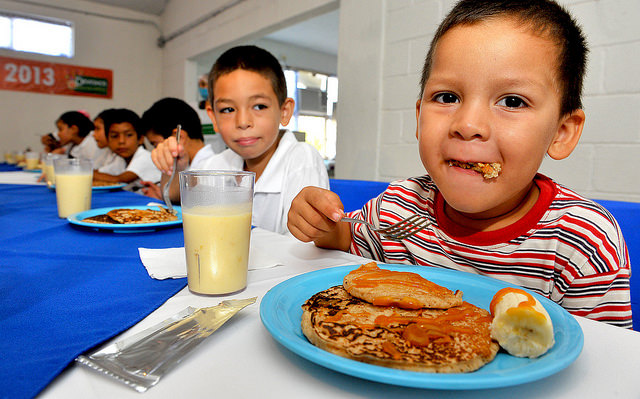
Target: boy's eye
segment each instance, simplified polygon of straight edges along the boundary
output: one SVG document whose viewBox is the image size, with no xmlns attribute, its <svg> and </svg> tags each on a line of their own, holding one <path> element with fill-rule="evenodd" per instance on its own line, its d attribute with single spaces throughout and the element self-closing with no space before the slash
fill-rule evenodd
<svg viewBox="0 0 640 399">
<path fill-rule="evenodd" d="M 503 106 L 509 108 L 523 108 L 528 106 L 528 105 L 522 98 L 515 96 L 507 96 L 499 101 L 497 105 Z"/>
<path fill-rule="evenodd" d="M 437 94 L 433 97 L 434 101 L 447 104 L 460 102 L 459 101 L 458 97 L 454 94 L 452 93 L 446 92 L 444 93 L 439 93 Z"/>
<path fill-rule="evenodd" d="M 231 107 L 227 107 L 219 109 L 218 113 L 230 113 L 234 111 L 235 110 Z"/>
<path fill-rule="evenodd" d="M 254 109 L 259 110 L 263 110 L 268 108 L 267 105 L 263 104 L 257 104 L 253 106 Z"/>
</svg>

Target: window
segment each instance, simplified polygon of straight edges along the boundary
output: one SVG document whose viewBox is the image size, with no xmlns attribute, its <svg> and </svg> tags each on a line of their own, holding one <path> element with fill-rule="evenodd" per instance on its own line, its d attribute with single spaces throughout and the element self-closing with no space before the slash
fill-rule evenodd
<svg viewBox="0 0 640 399">
<path fill-rule="evenodd" d="M 0 48 L 10 49 L 11 50 L 36 53 L 55 56 L 61 56 L 70 58 L 74 56 L 73 27 L 70 22 L 50 19 L 38 18 L 4 13 L 0 13 Z"/>
<path fill-rule="evenodd" d="M 285 77 L 287 81 L 288 96 L 295 99 L 296 103 L 294 114 L 289 126 L 290 130 L 304 132 L 305 141 L 315 147 L 324 158 L 326 162 L 331 162 L 335 158 L 336 150 L 336 122 L 334 113 L 338 98 L 338 81 L 337 77 L 300 70 L 285 70 Z"/>
</svg>

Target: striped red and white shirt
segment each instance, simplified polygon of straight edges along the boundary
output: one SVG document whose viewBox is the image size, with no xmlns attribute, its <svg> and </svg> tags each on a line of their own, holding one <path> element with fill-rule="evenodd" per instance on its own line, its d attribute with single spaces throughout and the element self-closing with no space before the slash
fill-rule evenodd
<svg viewBox="0 0 640 399">
<path fill-rule="evenodd" d="M 619 227 L 612 215 L 600 205 L 583 197 L 538 173 L 534 181 L 541 191 L 535 206 L 519 221 L 502 229 L 486 232 L 473 231 L 452 221 L 444 212 L 444 199 L 428 175 L 392 182 L 384 193 L 365 204 L 361 210 L 351 212 L 349 216 L 359 217 L 377 226 L 389 226 L 413 214 L 421 214 L 433 222 L 429 227 L 416 235 L 399 241 L 384 238 L 360 224 L 352 225 L 352 240 L 350 249 L 352 253 L 386 263 L 398 263 L 441 267 L 488 276 L 524 287 L 551 299 L 573 314 L 627 328 L 632 328 L 629 281 L 630 264 L 626 245 Z"/>
</svg>

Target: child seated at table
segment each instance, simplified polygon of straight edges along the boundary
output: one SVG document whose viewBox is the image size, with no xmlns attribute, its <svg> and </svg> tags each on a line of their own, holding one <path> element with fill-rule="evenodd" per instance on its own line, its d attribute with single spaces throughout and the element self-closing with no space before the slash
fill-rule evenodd
<svg viewBox="0 0 640 399">
<path fill-rule="evenodd" d="M 201 122 L 197 113 L 189 104 L 177 98 L 168 97 L 157 101 L 143 114 L 142 119 L 143 131 L 148 140 L 159 150 L 152 152 L 152 158 L 154 153 L 161 153 L 168 142 L 176 142 L 176 125 L 181 124 L 181 145 L 185 152 L 184 156 L 178 158 L 180 162 L 179 170 L 190 168 L 198 169 L 202 161 L 214 155 L 214 152 L 209 144 L 205 145 Z M 146 187 L 142 189 L 144 194 L 155 198 L 162 199 L 160 186 L 150 182 L 140 182 Z M 168 175 L 163 175 L 162 179 L 168 179 Z M 159 184 L 164 186 L 164 180 Z"/>
<path fill-rule="evenodd" d="M 104 129 L 107 135 L 108 145 L 111 150 L 125 160 L 127 166 L 123 172 L 118 173 L 113 166 L 109 168 L 105 167 L 98 171 L 94 171 L 94 180 L 103 182 L 124 183 L 136 183 L 140 180 L 159 181 L 161 174 L 151 160 L 151 154 L 142 146 L 143 138 L 140 128 L 140 119 L 136 113 L 129 109 L 119 108 L 110 111 L 107 115 L 103 115 L 104 119 Z M 129 184 L 130 189 L 134 191 L 138 188 L 135 184 Z"/>
<path fill-rule="evenodd" d="M 78 111 L 67 111 L 61 115 L 56 121 L 56 126 L 58 130 L 57 135 L 59 139 L 58 148 L 52 150 L 53 153 L 65 154 L 73 158 L 80 158 L 95 161 L 103 152 L 98 146 L 92 132 L 94 125 L 87 115 Z"/>
<path fill-rule="evenodd" d="M 415 213 L 425 217 L 433 223 L 416 235 L 398 241 L 385 238 L 363 225 L 339 222 L 343 214 L 340 199 L 329 191 L 313 188 L 303 189 L 293 202 L 289 215 L 289 230 L 298 238 L 321 247 L 339 249 L 384 262 L 436 266 L 489 276 L 525 287 L 553 300 L 573 314 L 627 328 L 632 327 L 629 284 L 630 268 L 626 245 L 617 221 L 602 207 L 537 172 L 545 154 L 556 160 L 570 155 L 579 140 L 585 119 L 580 99 L 586 61 L 587 47 L 580 29 L 568 13 L 555 2 L 544 0 L 485 1 L 464 0 L 457 3 L 436 31 L 424 64 L 420 86 L 420 98 L 416 104 L 418 150 L 427 174 L 391 183 L 386 191 L 349 215 L 385 228 Z M 501 165 L 497 174 L 479 173 L 467 167 L 480 167 L 479 163 Z"/>
<path fill-rule="evenodd" d="M 124 172 L 126 165 L 126 160 L 111 150 L 108 146 L 108 142 L 104 128 L 104 119 L 115 109 L 106 109 L 99 113 L 94 119 L 94 129 L 93 136 L 98 147 L 103 150 L 99 156 L 94 160 L 93 167 L 96 170 L 110 171 L 113 174 L 118 174 Z"/>
<path fill-rule="evenodd" d="M 209 100 L 206 109 L 215 129 L 229 148 L 204 160 L 198 169 L 242 170 L 256 173 L 252 225 L 280 233 L 287 233 L 287 215 L 292 199 L 305 186 L 329 187 L 328 175 L 322 158 L 316 149 L 305 143 L 298 142 L 290 131 L 279 130 L 279 125 L 286 126 L 293 114 L 295 101 L 287 96 L 286 82 L 283 71 L 277 59 L 267 51 L 255 46 L 238 46 L 226 51 L 215 62 L 209 74 L 208 85 Z M 187 147 L 171 138 L 153 151 L 153 161 L 166 175 L 170 175 L 174 157 L 188 158 Z M 174 178 L 170 190 L 172 201 L 179 201 L 178 179 Z M 178 164 L 182 169 L 186 168 L 187 162 L 183 161 Z"/>
</svg>

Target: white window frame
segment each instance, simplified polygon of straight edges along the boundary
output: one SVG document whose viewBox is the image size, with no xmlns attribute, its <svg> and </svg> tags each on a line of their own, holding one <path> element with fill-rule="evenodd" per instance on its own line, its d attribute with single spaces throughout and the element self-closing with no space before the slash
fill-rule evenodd
<svg viewBox="0 0 640 399">
<path fill-rule="evenodd" d="M 73 58 L 75 51 L 75 29 L 73 23 L 69 21 L 46 17 L 22 14 L 0 10 L 0 18 L 7 18 L 10 22 L 10 38 L 7 45 L 0 44 L 0 49 L 39 54 L 69 58 Z M 26 49 L 17 48 L 15 39 L 16 29 L 14 25 L 16 20 L 24 20 L 53 25 L 57 27 L 66 27 L 70 29 L 70 33 L 68 47 L 67 49 L 55 49 L 55 51 L 49 51 L 34 48 Z"/>
</svg>

